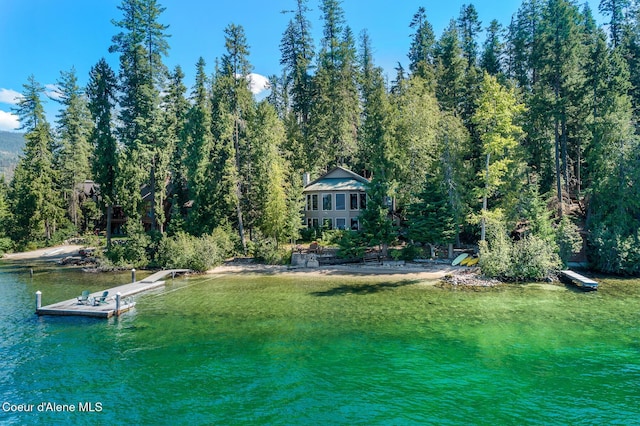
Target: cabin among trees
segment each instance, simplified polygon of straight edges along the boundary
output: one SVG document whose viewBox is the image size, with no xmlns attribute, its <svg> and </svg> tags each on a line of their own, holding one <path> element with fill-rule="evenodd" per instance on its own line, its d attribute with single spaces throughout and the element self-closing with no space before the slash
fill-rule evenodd
<svg viewBox="0 0 640 426">
<path fill-rule="evenodd" d="M 365 178 L 345 168 L 338 166 L 315 180 L 308 182 L 308 174 L 305 178 L 303 193 L 305 198 L 304 223 L 307 228 L 317 228 L 347 230 L 360 230 L 359 216 L 366 207 L 366 187 L 369 181 Z"/>
</svg>

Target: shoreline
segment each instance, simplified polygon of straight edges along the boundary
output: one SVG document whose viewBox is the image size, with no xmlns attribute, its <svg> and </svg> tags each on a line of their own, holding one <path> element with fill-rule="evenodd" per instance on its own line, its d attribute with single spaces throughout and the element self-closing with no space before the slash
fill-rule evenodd
<svg viewBox="0 0 640 426">
<path fill-rule="evenodd" d="M 472 270 L 451 266 L 447 264 L 422 264 L 418 267 L 394 266 L 373 266 L 360 264 L 321 266 L 317 268 L 293 268 L 289 265 L 272 265 L 231 261 L 207 271 L 203 274 L 250 274 L 315 277 L 343 276 L 371 278 L 376 277 L 383 277 L 387 279 L 402 280 L 412 280 L 435 281 L 440 280 L 448 275 L 455 275 L 468 273 Z M 70 256 L 78 256 L 82 245 L 60 245 L 31 251 L 5 254 L 1 260 L 16 261 L 41 261 L 56 262 Z"/>
<path fill-rule="evenodd" d="M 238 264 L 229 263 L 209 270 L 205 274 L 217 274 L 224 273 L 247 274 L 276 275 L 295 277 L 295 276 L 316 277 L 342 276 L 371 278 L 376 277 L 401 280 L 415 280 L 434 281 L 439 280 L 448 275 L 457 274 L 460 270 L 456 267 L 452 267 L 448 265 L 436 265 L 425 268 L 397 267 L 369 266 L 356 264 L 352 265 L 343 265 L 321 266 L 317 268 L 292 268 L 286 265 Z"/>
</svg>

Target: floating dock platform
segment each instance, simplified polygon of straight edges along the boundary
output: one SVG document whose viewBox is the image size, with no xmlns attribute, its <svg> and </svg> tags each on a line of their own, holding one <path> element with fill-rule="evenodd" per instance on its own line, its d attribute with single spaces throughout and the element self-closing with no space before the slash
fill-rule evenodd
<svg viewBox="0 0 640 426">
<path fill-rule="evenodd" d="M 160 271 L 142 280 L 97 292 L 90 294 L 86 302 L 82 303 L 76 298 L 41 307 L 41 292 L 36 292 L 36 314 L 41 315 L 74 316 L 85 316 L 103 318 L 109 318 L 115 315 L 119 315 L 133 308 L 136 305 L 131 296 L 161 287 L 166 283 L 161 279 L 170 275 L 174 278 L 176 274 L 190 272 L 186 269 L 173 269 Z M 106 290 L 108 293 L 107 297 L 103 303 L 97 303 Z"/>
<path fill-rule="evenodd" d="M 568 270 L 560 270 L 561 277 L 564 281 L 572 284 L 577 286 L 584 290 L 589 291 L 594 291 L 598 289 L 598 283 L 591 279 L 583 276 L 575 272 Z"/>
</svg>

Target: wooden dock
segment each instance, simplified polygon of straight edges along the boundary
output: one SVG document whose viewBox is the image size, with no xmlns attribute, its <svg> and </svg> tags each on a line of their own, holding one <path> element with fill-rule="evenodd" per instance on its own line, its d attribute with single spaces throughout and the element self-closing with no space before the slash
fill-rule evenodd
<svg viewBox="0 0 640 426">
<path fill-rule="evenodd" d="M 68 300 L 45 306 L 40 306 L 41 298 L 41 292 L 36 292 L 36 314 L 41 315 L 76 316 L 84 316 L 104 318 L 109 318 L 115 315 L 119 315 L 133 308 L 135 304 L 131 297 L 140 293 L 161 287 L 165 284 L 164 277 L 189 272 L 187 269 L 162 270 L 142 280 L 119 286 L 90 294 L 88 300 L 91 301 L 96 301 L 103 295 L 104 291 L 108 291 L 108 295 L 106 299 L 105 303 L 89 303 L 91 302 L 79 303 L 77 298 Z"/>
<path fill-rule="evenodd" d="M 560 270 L 561 277 L 565 281 L 577 286 L 585 290 L 590 291 L 594 291 L 598 289 L 598 283 L 591 279 L 583 276 L 575 272 L 568 270 Z"/>
</svg>

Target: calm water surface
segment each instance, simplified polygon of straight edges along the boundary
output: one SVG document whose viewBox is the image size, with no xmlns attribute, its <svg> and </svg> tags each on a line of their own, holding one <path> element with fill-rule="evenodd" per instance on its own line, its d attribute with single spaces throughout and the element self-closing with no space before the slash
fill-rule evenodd
<svg viewBox="0 0 640 426">
<path fill-rule="evenodd" d="M 137 309 L 112 320 L 34 316 L 34 292 L 42 290 L 44 304 L 75 297 L 85 289 L 97 290 L 128 282 L 130 274 L 90 274 L 38 265 L 32 279 L 24 265 L 0 264 L 0 424 L 165 424 L 169 425 L 234 424 L 451 424 L 640 424 L 640 280 L 602 279 L 599 292 L 581 293 L 559 285 L 508 286 L 475 292 L 443 289 L 411 281 L 393 283 L 381 278 L 241 276 L 208 276 L 169 280 L 162 290 L 137 296 Z M 55 412 L 52 403 L 72 411 Z M 11 411 L 32 406 L 32 412 Z"/>
</svg>

